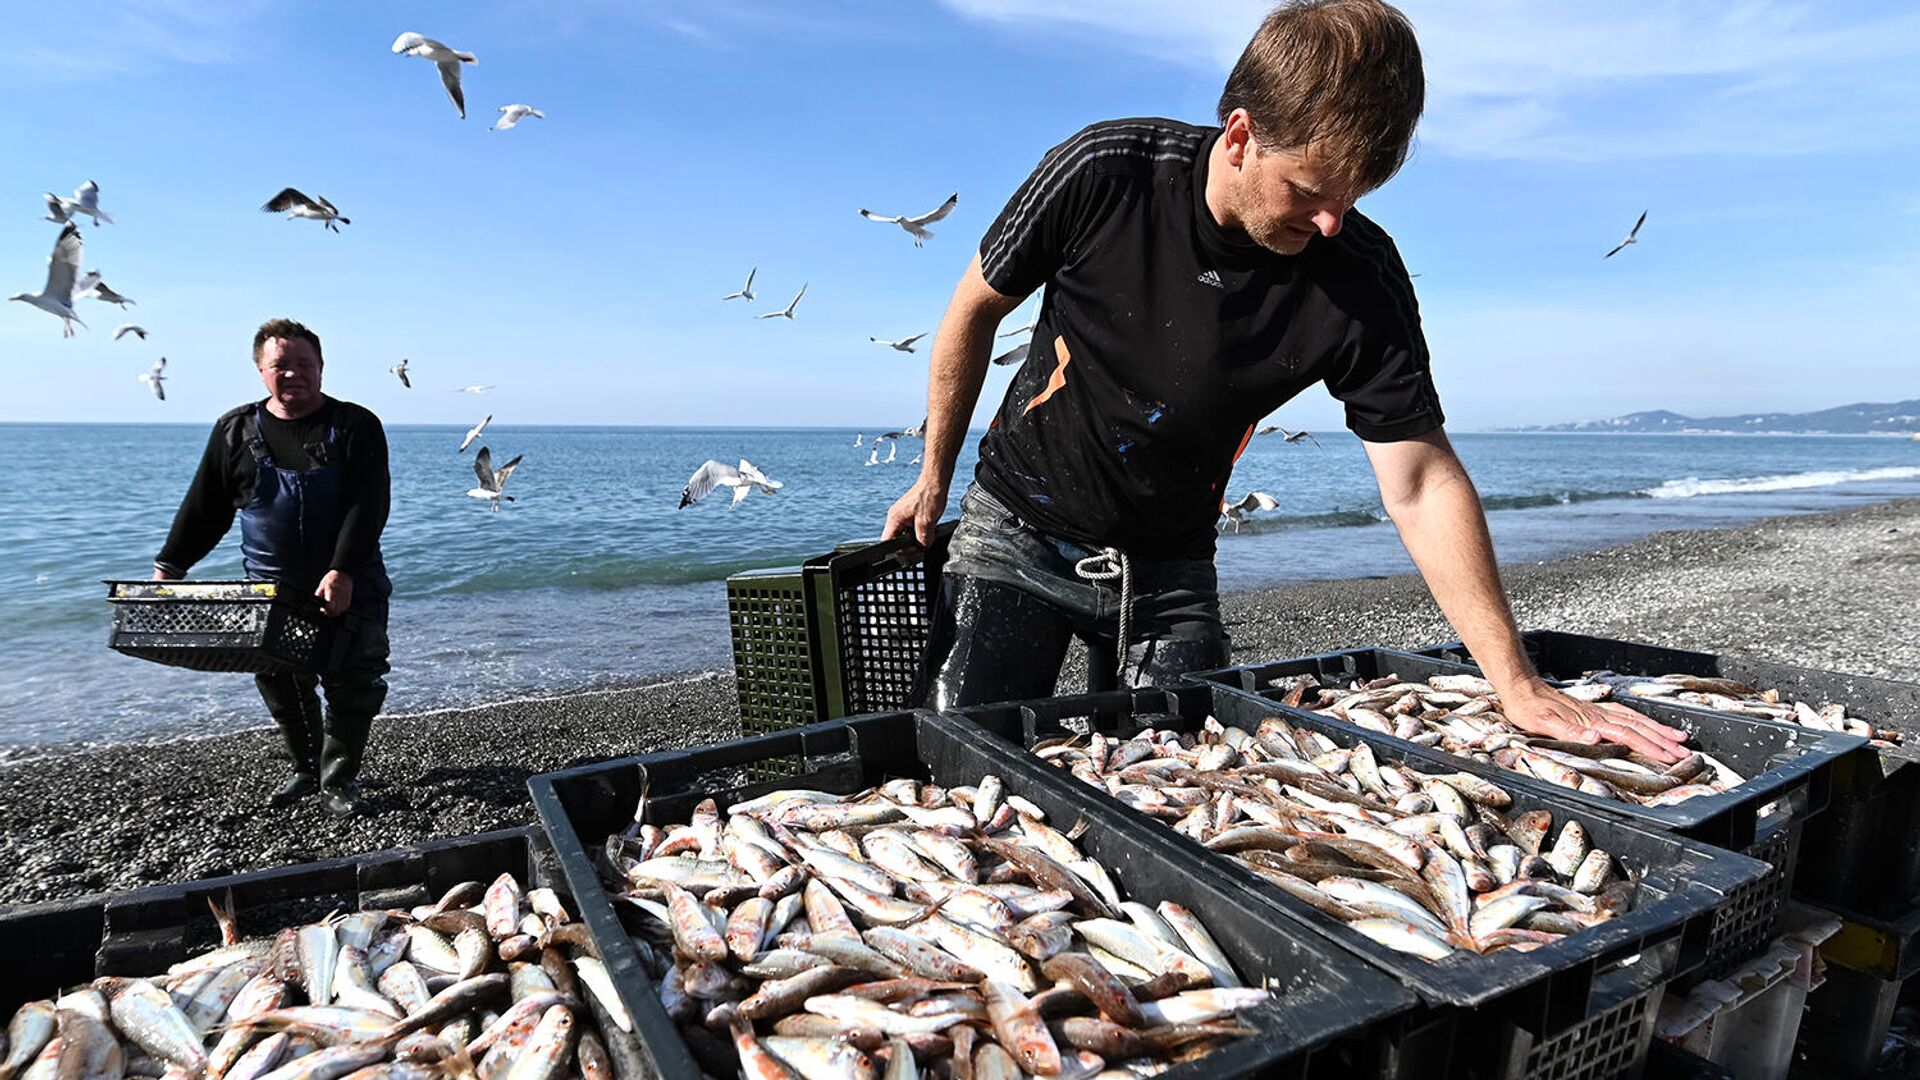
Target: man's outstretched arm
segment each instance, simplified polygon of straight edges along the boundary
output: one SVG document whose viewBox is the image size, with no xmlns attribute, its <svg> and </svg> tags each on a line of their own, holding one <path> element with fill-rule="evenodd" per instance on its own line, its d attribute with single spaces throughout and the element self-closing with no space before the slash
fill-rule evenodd
<svg viewBox="0 0 1920 1080">
<path fill-rule="evenodd" d="M 1500 696 L 1503 715 L 1522 729 L 1556 738 L 1590 742 L 1600 739 L 1624 744 L 1655 760 L 1674 763 L 1686 755 L 1677 748 L 1686 735 L 1622 705 L 1584 703 L 1557 691 L 1539 676 L 1526 655 L 1503 588 L 1483 509 L 1476 490 L 1441 429 L 1400 442 L 1364 444 L 1377 479 L 1384 504 L 1433 597 Z"/>
<path fill-rule="evenodd" d="M 939 327 L 930 354 L 929 393 L 921 474 L 912 487 L 889 509 L 882 538 L 890 538 L 910 528 L 922 545 L 929 544 L 946 506 L 952 476 L 990 361 L 994 335 L 1001 320 L 1025 299 L 1002 294 L 986 283 L 977 254 L 961 277 Z"/>
</svg>

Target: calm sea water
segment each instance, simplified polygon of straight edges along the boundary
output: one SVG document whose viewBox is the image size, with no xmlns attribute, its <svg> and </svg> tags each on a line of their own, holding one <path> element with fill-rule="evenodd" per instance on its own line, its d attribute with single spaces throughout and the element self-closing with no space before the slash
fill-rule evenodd
<svg viewBox="0 0 1920 1080">
<path fill-rule="evenodd" d="M 496 428 L 485 435 L 497 461 L 525 454 L 507 490 L 519 499 L 496 514 L 463 494 L 473 483 L 471 455 L 456 452 L 463 431 L 447 428 L 391 428 L 395 505 L 383 546 L 395 585 L 391 711 L 417 711 L 729 665 L 723 578 L 742 569 L 795 564 L 844 540 L 877 535 L 887 506 L 912 481 L 918 442 L 902 443 L 895 463 L 870 466 L 851 430 Z M 108 651 L 103 578 L 146 577 L 207 436 L 205 426 L 0 425 L 0 620 L 5 676 L 0 682 L 0 748 L 150 739 L 251 727 L 267 720 L 247 677 L 172 670 Z M 1920 493 L 1920 443 L 1889 438 L 1461 435 L 1454 440 L 1485 498 L 1502 559 L 1527 562 L 1618 543 L 1658 529 L 1718 526 L 1769 514 L 1811 512 Z M 1226 588 L 1404 572 L 1412 568 L 1382 510 L 1359 442 L 1347 433 L 1322 433 L 1323 448 L 1257 438 L 1239 464 L 1229 492 L 1270 491 L 1285 508 L 1222 538 L 1218 557 Z M 695 467 L 708 458 L 751 460 L 787 487 L 728 510 L 724 493 L 677 511 L 678 493 Z M 237 529 L 194 577 L 239 576 Z M 971 447 L 957 475 L 971 476 Z"/>
</svg>

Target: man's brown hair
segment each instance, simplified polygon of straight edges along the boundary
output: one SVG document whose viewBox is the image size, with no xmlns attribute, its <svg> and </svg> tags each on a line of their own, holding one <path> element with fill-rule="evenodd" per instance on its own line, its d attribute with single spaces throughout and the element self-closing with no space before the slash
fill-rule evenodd
<svg viewBox="0 0 1920 1080">
<path fill-rule="evenodd" d="M 317 334 L 300 322 L 286 318 L 275 318 L 262 323 L 253 338 L 252 351 L 256 366 L 260 364 L 264 344 L 270 339 L 303 340 L 310 344 L 317 358 L 323 361 L 322 345 Z"/>
<path fill-rule="evenodd" d="M 1382 185 L 1404 165 L 1424 102 L 1424 70 L 1413 26 L 1402 12 L 1381 0 L 1288 0 L 1266 17 L 1231 72 L 1219 101 L 1218 114 L 1222 125 L 1236 108 L 1248 111 L 1255 136 L 1265 149 L 1313 150 L 1316 164 L 1353 197 Z"/>
</svg>

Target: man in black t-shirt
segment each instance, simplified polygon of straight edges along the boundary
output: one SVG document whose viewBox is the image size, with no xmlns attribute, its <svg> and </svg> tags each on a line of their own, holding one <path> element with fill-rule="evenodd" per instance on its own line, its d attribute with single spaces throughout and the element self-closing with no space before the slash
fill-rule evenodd
<svg viewBox="0 0 1920 1080">
<path fill-rule="evenodd" d="M 910 530 L 925 544 L 946 506 L 952 474 L 1000 320 L 1036 289 L 1044 289 L 1030 350 L 988 430 L 949 550 L 929 654 L 928 695 L 937 707 L 1050 695 L 1072 636 L 1093 644 L 1094 680 L 1149 684 L 1228 661 L 1212 559 L 1225 482 L 1260 418 L 1318 382 L 1344 403 L 1348 427 L 1363 440 L 1385 505 L 1440 606 L 1500 692 L 1506 715 L 1523 728 L 1567 739 L 1621 741 L 1660 761 L 1679 761 L 1678 733 L 1624 707 L 1577 702 L 1553 689 L 1532 670 L 1505 599 L 1479 498 L 1446 439 L 1412 284 L 1388 234 L 1352 206 L 1403 164 L 1424 100 L 1424 73 L 1411 24 L 1382 0 L 1291 0 L 1266 18 L 1228 79 L 1214 128 L 1152 118 L 1095 123 L 1052 149 L 1003 208 L 957 287 L 933 349 L 922 476 L 888 513 L 886 536 Z"/>
<path fill-rule="evenodd" d="M 269 394 L 265 400 L 236 407 L 216 421 L 200 464 L 155 564 L 155 580 L 180 579 L 218 544 L 239 514 L 247 577 L 278 582 L 293 595 L 312 595 L 330 619 L 352 612 L 355 632 L 350 654 L 339 672 L 258 674 L 256 684 L 292 754 L 294 774 L 269 800 L 285 806 L 318 788 L 324 809 L 339 816 L 359 811 L 355 782 L 374 719 L 386 697 L 388 662 L 387 617 L 391 587 L 378 544 L 390 507 L 390 480 L 385 432 L 373 412 L 321 394 L 322 352 L 317 334 L 297 322 L 278 318 L 263 325 L 253 339 L 253 359 Z M 324 715 L 315 686 L 325 689 Z"/>
</svg>

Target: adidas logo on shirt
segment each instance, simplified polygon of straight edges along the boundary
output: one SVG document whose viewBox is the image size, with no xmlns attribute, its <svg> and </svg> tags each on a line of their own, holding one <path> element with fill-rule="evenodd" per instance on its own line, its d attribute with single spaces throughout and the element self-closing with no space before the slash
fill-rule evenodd
<svg viewBox="0 0 1920 1080">
<path fill-rule="evenodd" d="M 1225 285 L 1221 277 L 1216 270 L 1208 269 L 1199 275 L 1197 279 L 1199 283 L 1219 289 L 1225 289 Z"/>
</svg>

